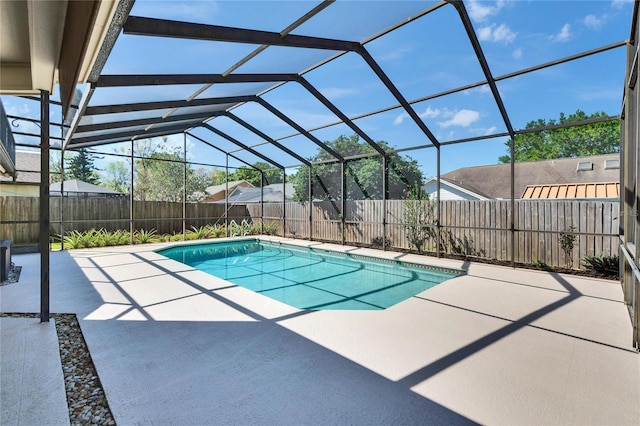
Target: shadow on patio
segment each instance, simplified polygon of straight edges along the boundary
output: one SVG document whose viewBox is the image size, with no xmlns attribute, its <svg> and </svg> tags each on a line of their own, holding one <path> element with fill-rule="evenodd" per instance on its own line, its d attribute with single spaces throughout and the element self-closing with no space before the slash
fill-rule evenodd
<svg viewBox="0 0 640 426">
<path fill-rule="evenodd" d="M 200 424 L 205 423 L 434 423 L 634 423 L 640 413 L 637 405 L 640 370 L 639 357 L 621 337 L 630 327 L 618 285 L 595 280 L 472 264 L 469 275 L 453 279 L 384 311 L 300 311 L 162 257 L 152 251 L 129 249 L 79 251 L 54 255 L 67 278 L 52 273 L 52 306 L 75 309 L 116 420 L 120 423 Z M 12 303 L 3 291 L 3 308 Z"/>
</svg>

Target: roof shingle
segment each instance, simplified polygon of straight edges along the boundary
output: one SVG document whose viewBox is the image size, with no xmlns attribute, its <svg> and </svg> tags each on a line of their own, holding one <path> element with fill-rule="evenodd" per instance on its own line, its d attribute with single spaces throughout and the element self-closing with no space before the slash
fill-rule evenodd
<svg viewBox="0 0 640 426">
<path fill-rule="evenodd" d="M 581 184 L 589 183 L 620 182 L 620 170 L 612 168 L 605 169 L 605 161 L 610 160 L 616 160 L 620 157 L 618 153 L 575 158 L 556 159 L 532 162 L 515 163 L 515 198 L 521 197 L 525 192 L 527 186 L 536 185 Z M 510 199 L 510 164 L 498 164 L 498 165 L 478 166 L 461 168 L 442 175 L 442 179 L 485 197 L 493 199 Z M 578 163 L 593 162 L 593 170 L 578 171 Z"/>
</svg>

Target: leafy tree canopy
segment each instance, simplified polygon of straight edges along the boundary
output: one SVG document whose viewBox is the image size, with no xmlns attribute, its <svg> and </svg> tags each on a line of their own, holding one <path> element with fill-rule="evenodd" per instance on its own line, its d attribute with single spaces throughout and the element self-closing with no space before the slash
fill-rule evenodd
<svg viewBox="0 0 640 426">
<path fill-rule="evenodd" d="M 50 183 L 58 182 L 62 182 L 62 175 L 63 171 L 62 164 L 62 155 L 61 151 L 53 150 L 50 153 Z M 68 152 L 67 154 L 64 158 L 68 157 Z"/>
<path fill-rule="evenodd" d="M 366 199 L 383 199 L 383 162 L 381 156 L 372 156 L 345 162 L 345 176 L 346 198 L 351 200 Z M 388 187 L 389 199 L 402 199 L 406 197 L 410 189 L 421 185 L 423 176 L 416 161 L 407 156 L 402 156 L 395 153 L 387 156 L 389 166 L 388 181 Z M 342 184 L 340 162 L 312 165 L 313 187 L 313 199 L 335 199 L 342 198 Z M 349 137 L 341 136 L 330 142 L 324 142 L 331 148 L 340 153 L 345 157 L 377 153 L 370 145 L 360 142 L 357 134 Z M 295 189 L 294 199 L 301 201 L 309 201 L 308 178 L 309 171 L 308 167 L 300 167 L 291 179 Z M 313 163 L 333 159 L 332 155 L 321 149 L 309 160 Z M 380 140 L 378 144 L 385 150 L 391 149 L 386 142 Z"/>
<path fill-rule="evenodd" d="M 534 161 L 558 158 L 565 158 L 614 153 L 620 152 L 620 120 L 614 120 L 573 127 L 545 130 L 538 132 L 517 135 L 515 139 L 515 162 Z M 561 112 L 559 119 L 540 119 L 528 122 L 525 129 L 532 129 L 542 127 L 581 121 L 591 119 L 608 117 L 605 112 L 597 112 L 588 116 L 583 111 L 579 110 L 568 116 Z M 510 163 L 510 155 L 499 156 L 499 161 L 503 163 Z M 505 143 L 509 152 L 510 149 L 510 140 Z"/>
<path fill-rule="evenodd" d="M 217 168 L 215 168 L 210 171 L 208 175 L 211 185 L 218 185 L 223 184 L 226 182 L 226 178 L 227 174 L 224 170 Z"/>
<path fill-rule="evenodd" d="M 105 169 L 105 176 L 103 179 L 103 185 L 107 188 L 123 193 L 129 193 L 130 187 L 130 169 L 127 163 L 123 161 L 114 161 L 108 163 Z"/>
<path fill-rule="evenodd" d="M 196 202 L 206 197 L 205 187 L 212 185 L 212 174 L 204 168 L 194 169 L 191 164 L 186 163 L 186 190 L 183 190 L 185 181 L 185 173 L 184 156 L 180 147 L 171 147 L 167 142 L 167 137 L 161 140 L 155 139 L 148 139 L 137 141 L 134 146 L 134 199 L 142 201 L 160 201 L 181 202 L 185 192 L 188 202 Z M 123 161 L 115 161 L 108 164 L 105 171 L 105 185 L 110 188 L 122 192 L 129 192 L 130 184 L 130 170 L 128 164 Z M 130 155 L 131 151 L 121 147 L 120 152 Z"/>
<path fill-rule="evenodd" d="M 254 167 L 244 166 L 240 167 L 233 172 L 229 174 L 229 181 L 241 180 L 245 180 L 255 186 L 258 187 L 262 185 L 261 174 L 256 168 L 264 171 L 265 185 L 277 183 L 282 183 L 282 174 L 280 170 L 273 170 L 274 167 L 264 162 L 255 162 Z"/>
<path fill-rule="evenodd" d="M 66 164 L 65 175 L 65 179 L 76 179 L 93 184 L 98 185 L 100 184 L 100 180 L 97 167 L 94 164 L 95 159 L 97 158 L 95 154 L 91 154 L 86 148 L 81 148 L 76 155 L 65 159 Z"/>
</svg>

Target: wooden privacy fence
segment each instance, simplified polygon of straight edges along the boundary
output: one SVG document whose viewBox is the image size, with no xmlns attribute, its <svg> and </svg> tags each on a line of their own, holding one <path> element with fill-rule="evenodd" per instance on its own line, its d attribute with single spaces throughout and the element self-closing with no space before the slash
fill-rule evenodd
<svg viewBox="0 0 640 426">
<path fill-rule="evenodd" d="M 619 202 L 608 201 L 516 200 L 514 221 L 515 237 L 514 253 L 515 261 L 521 263 L 543 262 L 551 266 L 568 266 L 571 262 L 574 267 L 579 267 L 581 258 L 586 255 L 618 255 L 618 220 Z M 263 206 L 263 220 L 280 224 L 280 235 L 351 244 L 372 245 L 382 245 L 385 240 L 389 248 L 409 249 L 404 222 L 404 207 L 408 201 L 395 200 L 369 200 L 345 202 L 344 210 L 341 202 L 327 201 L 308 203 L 268 203 Z M 442 252 L 507 261 L 511 261 L 511 202 L 507 200 L 467 201 L 448 200 L 440 203 L 441 221 L 440 235 Z M 572 227 L 576 238 L 571 259 L 566 259 L 559 240 L 562 231 L 570 231 Z M 252 217 L 260 218 L 260 205 L 247 207 Z M 436 237 L 428 242 L 426 250 L 436 252 Z M 386 214 L 386 226 L 382 225 Z"/>
<path fill-rule="evenodd" d="M 341 201 L 326 201 L 310 203 L 269 203 L 244 206 L 230 206 L 227 219 L 239 222 L 245 219 L 277 224 L 280 235 L 350 244 L 382 246 L 385 241 L 388 248 L 410 249 L 404 224 L 404 207 L 408 201 L 396 200 L 367 200 L 363 201 L 346 201 L 344 208 Z M 600 201 L 516 200 L 514 221 L 515 235 L 514 255 L 517 263 L 543 262 L 551 266 L 567 266 L 570 262 L 565 257 L 559 242 L 560 233 L 573 227 L 576 237 L 572 260 L 574 266 L 579 266 L 581 258 L 586 255 L 618 255 L 618 202 Z M 507 200 L 483 201 L 444 201 L 440 203 L 441 219 L 440 237 L 442 252 L 511 261 L 511 203 Z M 59 234 L 63 201 L 64 213 L 64 229 L 85 231 L 92 228 L 129 229 L 130 201 L 126 198 L 88 198 L 68 199 L 52 198 L 50 202 L 51 234 Z M 38 240 L 38 197 L 0 197 L 0 238 L 13 240 L 15 244 L 35 244 Z M 182 233 L 183 204 L 166 202 L 133 202 L 134 229 L 155 229 L 161 233 Z M 186 229 L 212 223 L 225 223 L 225 208 L 224 204 L 186 203 Z M 435 237 L 428 242 L 425 250 L 435 252 L 437 243 Z"/>
<path fill-rule="evenodd" d="M 73 230 L 84 231 L 94 228 L 103 228 L 110 231 L 121 229 L 130 230 L 130 200 L 125 198 L 56 198 L 50 198 L 50 234 L 55 235 L 60 233 L 61 221 L 64 217 L 63 227 L 66 232 Z M 0 238 L 13 240 L 14 244 L 37 244 L 38 240 L 39 197 L 0 197 Z M 134 201 L 133 215 L 134 219 L 134 229 L 155 229 L 160 233 L 181 233 L 183 228 L 183 203 L 144 201 Z M 208 224 L 225 223 L 225 205 L 209 203 L 189 203 L 185 204 L 186 216 L 185 225 L 188 230 L 193 226 L 199 227 Z M 245 206 L 230 206 L 227 219 L 238 222 L 251 219 Z"/>
</svg>

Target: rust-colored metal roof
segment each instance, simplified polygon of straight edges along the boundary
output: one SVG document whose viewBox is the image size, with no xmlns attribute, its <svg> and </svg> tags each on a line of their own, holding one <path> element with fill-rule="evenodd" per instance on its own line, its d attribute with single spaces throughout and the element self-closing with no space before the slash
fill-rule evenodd
<svg viewBox="0 0 640 426">
<path fill-rule="evenodd" d="M 620 169 L 606 168 L 606 161 L 621 159 L 619 153 L 601 155 L 515 163 L 514 185 L 515 189 L 515 196 L 523 194 L 528 186 L 542 186 L 611 182 L 620 181 Z M 446 180 L 475 193 L 491 199 L 509 199 L 511 195 L 509 182 L 511 178 L 510 169 L 510 164 L 498 164 L 481 166 L 464 167 L 442 175 L 442 179 Z M 593 163 L 593 168 L 586 171 L 578 171 L 578 163 L 589 162 Z"/>
<path fill-rule="evenodd" d="M 619 198 L 620 192 L 620 186 L 619 182 L 599 182 L 596 183 L 551 184 L 528 185 L 525 189 L 521 199 L 583 199 L 606 198 Z"/>
</svg>

